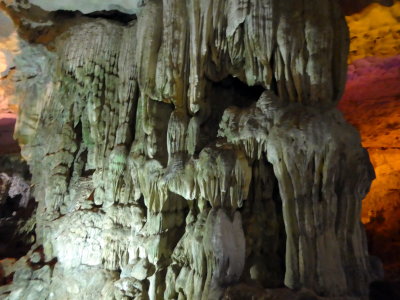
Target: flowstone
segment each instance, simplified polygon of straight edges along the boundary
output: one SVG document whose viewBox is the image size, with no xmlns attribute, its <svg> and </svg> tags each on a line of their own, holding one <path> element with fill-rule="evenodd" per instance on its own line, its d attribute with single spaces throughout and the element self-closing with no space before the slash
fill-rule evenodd
<svg viewBox="0 0 400 300">
<path fill-rule="evenodd" d="M 321 296 L 334 299 L 367 299 L 368 284 L 377 277 L 375 261 L 368 256 L 364 231 L 359 219 L 361 203 L 374 176 L 367 154 L 360 144 L 360 137 L 335 108 L 344 88 L 348 42 L 345 20 L 335 1 L 221 0 L 161 1 L 148 1 L 129 24 L 80 16 L 63 22 L 54 39 L 48 46 L 30 45 L 16 61 L 17 70 L 36 70 L 36 74 L 15 82 L 21 107 L 15 135 L 19 138 L 23 155 L 29 162 L 38 205 L 36 234 L 35 255 L 15 273 L 8 299 L 221 299 L 228 287 L 241 284 L 247 287 L 309 289 Z M 41 60 L 40 68 L 29 68 L 30 62 Z"/>
</svg>

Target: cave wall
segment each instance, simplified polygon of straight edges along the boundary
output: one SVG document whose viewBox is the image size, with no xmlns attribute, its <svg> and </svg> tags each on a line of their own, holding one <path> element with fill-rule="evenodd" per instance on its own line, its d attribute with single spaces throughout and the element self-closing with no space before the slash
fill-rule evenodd
<svg viewBox="0 0 400 300">
<path fill-rule="evenodd" d="M 14 84 L 6 79 L 9 74 L 15 66 L 14 58 L 19 52 L 18 44 L 19 40 L 15 27 L 10 17 L 7 16 L 4 12 L 0 11 L 0 26 L 1 30 L 0 35 L 0 155 L 15 153 L 18 153 L 20 149 L 17 142 L 12 138 L 15 125 L 16 115 L 17 110 L 16 105 L 12 105 L 9 100 L 11 95 L 14 93 Z"/>
<path fill-rule="evenodd" d="M 42 37 L 32 33 L 24 21 L 21 30 L 34 41 L 47 41 L 45 45 L 27 44 L 21 50 L 13 76 L 19 112 L 15 134 L 29 163 L 38 207 L 36 223 L 36 243 L 30 252 L 18 262 L 13 284 L 6 290 L 10 299 L 220 299 L 228 287 L 239 283 L 272 289 L 285 286 L 291 289 L 307 289 L 321 297 L 367 299 L 369 282 L 381 276 L 379 262 L 368 255 L 364 229 L 359 219 L 362 203 L 374 174 L 357 131 L 349 125 L 335 107 L 344 90 L 348 45 L 347 29 L 343 14 L 335 1 L 194 1 L 148 1 L 137 14 L 137 20 L 126 23 L 74 14 L 41 22 Z"/>
<path fill-rule="evenodd" d="M 361 12 L 347 18 L 350 30 L 351 44 L 350 48 L 348 78 L 344 96 L 339 105 L 340 110 L 344 112 L 345 118 L 360 131 L 362 139 L 362 145 L 367 149 L 377 177 L 373 182 L 370 191 L 363 202 L 362 220 L 366 225 L 368 234 L 370 251 L 382 259 L 385 267 L 385 277 L 389 280 L 398 281 L 400 277 L 400 269 L 398 255 L 400 248 L 400 225 L 399 221 L 400 209 L 400 87 L 400 63 L 399 32 L 400 2 L 396 2 L 392 7 L 388 8 L 377 5 L 371 5 Z"/>
</svg>

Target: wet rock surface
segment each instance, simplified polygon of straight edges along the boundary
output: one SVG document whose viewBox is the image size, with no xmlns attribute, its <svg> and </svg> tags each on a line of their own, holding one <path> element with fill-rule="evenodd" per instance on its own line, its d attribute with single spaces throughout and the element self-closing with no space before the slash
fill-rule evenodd
<svg viewBox="0 0 400 300">
<path fill-rule="evenodd" d="M 26 43 L 16 61 L 16 69 L 10 77 L 16 88 L 15 101 L 20 107 L 15 133 L 31 171 L 37 207 L 35 244 L 26 256 L 16 262 L 13 283 L 3 290 L 7 299 L 217 299 L 234 296 L 227 288 L 242 284 L 260 288 L 242 290 L 244 297 L 290 297 L 295 294 L 301 299 L 367 299 L 369 283 L 382 275 L 379 263 L 368 255 L 364 229 L 359 219 L 361 204 L 373 178 L 373 171 L 358 134 L 335 107 L 344 89 L 348 43 L 344 17 L 335 1 L 192 1 L 148 1 L 129 24 L 73 14 L 59 21 L 53 16 L 53 29 L 42 19 L 43 36 L 30 29 L 35 23 L 20 26 L 35 43 Z M 26 10 L 21 19 L 30 17 Z"/>
</svg>

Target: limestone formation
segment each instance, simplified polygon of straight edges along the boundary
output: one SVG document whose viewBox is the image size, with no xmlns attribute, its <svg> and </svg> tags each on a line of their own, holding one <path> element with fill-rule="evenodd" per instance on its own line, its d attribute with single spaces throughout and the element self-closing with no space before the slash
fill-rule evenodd
<svg viewBox="0 0 400 300">
<path fill-rule="evenodd" d="M 97 11 L 108 11 L 117 10 L 129 14 L 133 14 L 137 13 L 138 9 L 143 5 L 146 0 L 114 0 L 110 1 L 88 0 L 84 1 L 74 0 L 67 1 L 49 0 L 28 0 L 31 4 L 36 5 L 48 11 L 67 10 L 76 11 L 78 10 L 84 13 L 91 13 Z"/>
<path fill-rule="evenodd" d="M 47 41 L 45 45 L 29 44 L 16 61 L 15 82 L 20 111 L 15 134 L 29 163 L 37 202 L 36 243 L 28 255 L 19 261 L 7 299 L 221 299 L 229 287 L 239 284 L 269 288 L 307 289 L 323 297 L 334 299 L 367 299 L 369 282 L 380 276 L 379 264 L 368 255 L 364 230 L 359 219 L 362 198 L 366 195 L 374 175 L 366 151 L 361 147 L 359 135 L 344 119 L 335 107 L 344 89 L 348 43 L 346 22 L 336 1 L 221 0 L 159 1 L 145 2 L 134 20 L 126 24 L 110 20 L 74 15 L 57 27 L 42 34 L 46 36 L 33 41 Z"/>
</svg>

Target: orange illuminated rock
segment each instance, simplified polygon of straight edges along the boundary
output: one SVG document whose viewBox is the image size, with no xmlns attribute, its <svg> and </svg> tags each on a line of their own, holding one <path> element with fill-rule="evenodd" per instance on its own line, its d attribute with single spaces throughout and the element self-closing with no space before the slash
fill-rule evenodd
<svg viewBox="0 0 400 300">
<path fill-rule="evenodd" d="M 364 204 L 363 219 L 365 223 L 373 221 L 374 222 L 379 222 L 383 217 L 385 222 L 382 222 L 378 230 L 392 231 L 400 229 L 400 221 L 399 223 L 400 210 L 400 149 L 391 148 L 387 149 L 369 149 L 370 159 L 374 166 L 377 178 L 372 185 L 371 192 L 368 196 Z"/>
<path fill-rule="evenodd" d="M 363 146 L 367 148 L 376 173 L 376 178 L 373 182 L 371 189 L 363 203 L 362 219 L 364 223 L 374 222 L 377 231 L 388 230 L 394 232 L 399 232 L 400 226 L 398 219 L 400 212 L 400 83 L 400 55 L 389 58 L 367 58 L 356 61 L 349 67 L 348 80 L 344 96 L 339 105 L 347 120 L 357 128 L 361 134 Z"/>
<path fill-rule="evenodd" d="M 15 90 L 12 80 L 5 80 L 15 66 L 14 63 L 14 56 L 18 53 L 19 49 L 18 43 L 19 39 L 13 24 L 10 18 L 0 11 L 0 29 L 1 27 L 0 36 L 0 155 L 12 153 L 16 153 L 20 150 L 17 143 L 13 138 L 13 134 L 16 118 L 17 106 L 10 103 L 10 97 L 14 94 Z"/>
<path fill-rule="evenodd" d="M 363 210 L 362 219 L 366 226 L 368 237 L 370 251 L 375 255 L 379 256 L 384 264 L 385 270 L 385 276 L 387 279 L 398 280 L 400 277 L 400 264 L 399 260 L 400 246 L 400 222 L 399 218 L 400 214 L 400 149 L 396 148 L 388 148 L 386 149 L 368 149 L 371 161 L 374 166 L 376 177 L 372 184 L 370 193 L 363 202 Z"/>
<path fill-rule="evenodd" d="M 347 18 L 351 37 L 348 76 L 345 93 L 339 105 L 347 120 L 360 130 L 363 145 L 368 151 L 377 176 L 373 182 L 369 193 L 363 202 L 362 219 L 367 229 L 370 252 L 380 257 L 384 264 L 387 279 L 398 279 L 400 275 L 400 265 L 398 261 L 398 253 L 400 253 L 400 101 L 400 27 L 399 21 L 400 11 L 400 1 L 390 8 L 377 5 L 372 5 L 360 13 Z"/>
<path fill-rule="evenodd" d="M 367 148 L 392 147 L 400 147 L 400 55 L 389 58 L 367 58 L 358 60 L 349 66 L 348 79 L 344 95 L 341 102 L 339 103 L 339 107 L 349 121 L 360 130 L 362 138 L 363 146 Z"/>
<path fill-rule="evenodd" d="M 378 4 L 373 4 L 367 7 L 366 9 L 359 13 L 346 17 L 350 31 L 350 40 L 351 38 L 349 61 L 350 63 L 358 59 L 370 56 L 388 57 L 396 55 L 400 53 L 400 25 L 399 21 L 400 15 L 400 2 L 396 2 L 393 6 L 389 7 L 382 6 Z"/>
</svg>

